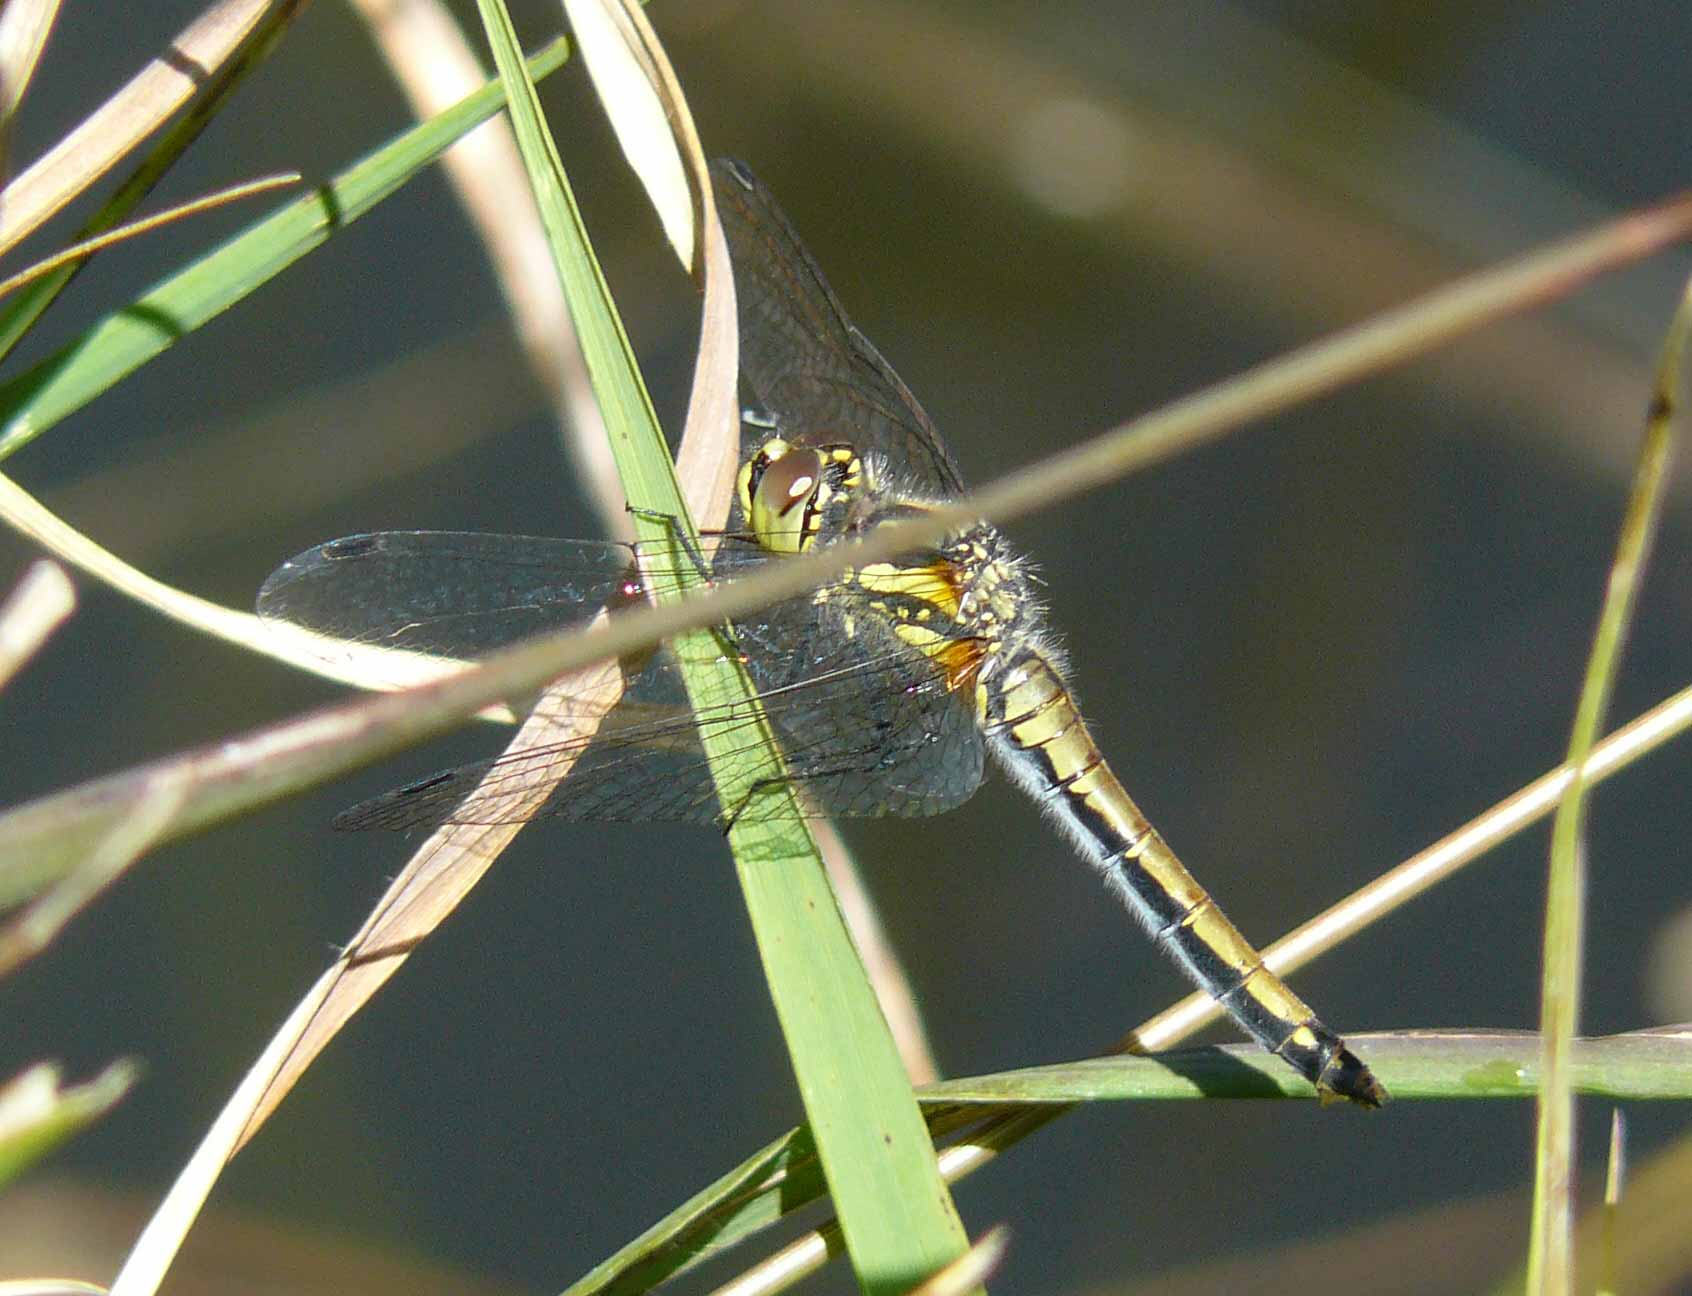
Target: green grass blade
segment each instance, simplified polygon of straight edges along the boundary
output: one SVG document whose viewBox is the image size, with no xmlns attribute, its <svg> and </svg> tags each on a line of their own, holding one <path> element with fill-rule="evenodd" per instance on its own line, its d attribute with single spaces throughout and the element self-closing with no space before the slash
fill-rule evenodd
<svg viewBox="0 0 1692 1296">
<path fill-rule="evenodd" d="M 563 1296 L 622 1296 L 650 1289 L 755 1236 L 828 1195 L 809 1128 L 803 1126 L 770 1143 L 665 1216 L 573 1284 Z M 938 1139 L 982 1121 L 981 1111 L 963 1106 L 937 1111 L 931 1106 L 924 1114 L 931 1138 Z M 839 1249 L 838 1229 L 828 1230 L 830 1250 Z"/>
<path fill-rule="evenodd" d="M 39 1063 L 0 1088 L 0 1186 L 4 1186 L 70 1136 L 103 1116 L 131 1089 L 140 1072 L 133 1062 L 117 1061 L 86 1083 L 65 1087 L 60 1084 L 57 1067 Z"/>
<path fill-rule="evenodd" d="M 53 354 L 0 387 L 0 460 L 7 456 L 269 280 L 396 191 L 459 138 L 498 110 L 504 102 L 504 87 L 493 82 L 444 113 L 401 134 L 311 194 L 291 202 L 148 291 L 131 304 L 107 316 Z M 536 76 L 544 76 L 564 64 L 568 44 L 559 38 L 535 55 L 530 63 Z"/>
<path fill-rule="evenodd" d="M 97 213 L 72 236 L 70 243 L 77 244 L 113 230 L 136 208 L 211 123 L 236 90 L 267 58 L 296 14 L 289 6 L 276 6 L 262 17 L 237 54 L 218 67 L 211 81 L 197 90 L 191 103 L 147 153 L 144 159 L 103 203 Z M 83 259 L 60 268 L 27 286 L 20 294 L 0 304 L 0 362 L 7 357 L 88 261 Z"/>
<path fill-rule="evenodd" d="M 1001 1107 L 1042 1123 L 1076 1103 L 1108 1101 L 1162 1101 L 1212 1098 L 1309 1100 L 1310 1088 L 1252 1045 L 1177 1050 L 1153 1057 L 1111 1056 L 938 1082 L 918 1092 L 933 1119 L 957 1128 Z M 761 1149 L 567 1289 L 566 1296 L 644 1291 L 766 1229 L 814 1202 L 823 1192 L 801 1130 Z M 1538 1093 L 1540 1058 L 1536 1033 L 1503 1031 L 1441 1031 L 1357 1037 L 1397 1100 L 1524 1100 Z M 1685 1100 L 1692 1097 L 1692 1032 L 1665 1029 L 1575 1041 L 1572 1057 L 1574 1087 L 1582 1094 L 1616 1100 Z"/>
<path fill-rule="evenodd" d="M 765 1146 L 606 1259 L 565 1290 L 562 1296 L 624 1296 L 649 1290 L 690 1267 L 779 1222 L 793 1208 L 790 1198 L 802 1204 L 820 1199 L 826 1191 L 808 1132 L 797 1129 Z"/>
<path fill-rule="evenodd" d="M 1578 1024 L 1585 899 L 1584 826 L 1586 795 L 1592 780 L 1585 767 L 1602 728 L 1648 552 L 1660 516 L 1674 434 L 1673 417 L 1680 393 L 1682 356 L 1692 338 L 1692 287 L 1690 283 L 1668 329 L 1656 378 L 1656 389 L 1572 729 L 1566 761 L 1576 773 L 1554 819 L 1545 927 L 1541 1026 L 1546 1060 L 1536 1133 L 1535 1188 L 1528 1262 L 1529 1292 L 1567 1292 L 1572 1279 L 1574 1144 L 1573 1092 L 1570 1053 Z"/>
<path fill-rule="evenodd" d="M 1309 1100 L 1310 1088 L 1254 1045 L 1173 1050 L 1156 1056 L 1109 1056 L 942 1081 L 919 1090 L 935 1133 L 978 1125 L 984 1117 L 1017 1122 L 1005 1130 L 1022 1136 L 1079 1103 L 1109 1101 L 1163 1101 L 1211 1098 Z M 800 1129 L 768 1145 L 689 1200 L 571 1286 L 563 1296 L 601 1296 L 645 1291 L 767 1229 L 816 1201 L 824 1192 L 805 1131 Z M 1526 1100 L 1538 1095 L 1541 1059 L 1537 1033 L 1516 1031 L 1436 1031 L 1350 1036 L 1366 1049 L 1370 1065 L 1391 1085 L 1395 1100 Z M 1584 1095 L 1619 1101 L 1686 1100 L 1692 1097 L 1692 1031 L 1666 1029 L 1576 1040 L 1570 1057 L 1573 1088 Z"/>
<path fill-rule="evenodd" d="M 918 1092 L 925 1104 L 1070 1103 L 1101 1101 L 1190 1099 L 1206 1097 L 1310 1099 L 1310 1089 L 1271 1057 L 1247 1044 L 1177 1050 L 1152 1056 L 1116 1055 L 938 1082 Z M 1524 1099 L 1537 1095 L 1542 1072 L 1538 1033 L 1514 1031 L 1413 1031 L 1353 1036 L 1398 1101 L 1406 1099 Z M 1579 1093 L 1619 1100 L 1684 1100 L 1692 1097 L 1692 1032 L 1671 1028 L 1572 1041 L 1569 1057 L 1571 1085 Z"/>
<path fill-rule="evenodd" d="M 762 812 L 737 816 L 728 836 L 801 1093 L 860 1280 L 867 1291 L 890 1293 L 907 1289 L 967 1250 L 967 1240 L 938 1173 L 929 1139 L 884 1020 L 825 878 L 815 847 L 796 812 L 767 819 Z M 698 549 L 665 445 L 531 88 L 524 85 L 514 38 L 500 0 L 481 0 L 481 10 L 502 76 L 508 79 L 512 116 L 630 501 L 642 509 L 673 517 Z M 714 633 L 697 631 L 673 642 L 694 707 L 729 705 L 751 717 L 757 708 L 749 678 Z M 733 814 L 753 799 L 794 796 L 781 775 L 780 755 L 766 726 L 768 754 L 762 764 L 734 759 L 707 738 L 706 747 L 724 806 Z M 667 529 L 637 515 L 636 524 L 644 539 L 664 541 Z"/>
</svg>

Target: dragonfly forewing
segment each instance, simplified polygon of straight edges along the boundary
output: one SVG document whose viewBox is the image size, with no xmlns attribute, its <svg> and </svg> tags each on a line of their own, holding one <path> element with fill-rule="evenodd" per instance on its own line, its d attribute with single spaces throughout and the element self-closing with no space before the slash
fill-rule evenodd
<svg viewBox="0 0 1692 1296">
<path fill-rule="evenodd" d="M 719 212 L 732 254 L 741 324 L 740 373 L 787 438 L 802 445 L 845 441 L 896 466 L 912 488 L 933 495 L 958 494 L 963 485 L 950 455 L 921 406 L 878 350 L 852 323 L 809 252 L 768 192 L 740 162 L 720 158 L 711 163 Z M 749 433 L 742 460 L 757 449 L 757 435 Z"/>
<path fill-rule="evenodd" d="M 468 532 L 393 531 L 345 537 L 312 547 L 279 567 L 262 585 L 256 604 L 261 618 L 294 624 L 334 640 L 473 660 L 537 634 L 583 628 L 602 607 L 619 605 L 642 590 L 633 545 Z"/>
<path fill-rule="evenodd" d="M 738 651 L 757 687 L 806 810 L 829 818 L 933 814 L 962 804 L 982 778 L 983 742 L 964 696 L 955 693 L 921 653 L 913 652 L 864 610 L 862 594 L 848 589 L 783 601 L 738 625 L 723 651 Z M 605 605 L 625 602 L 667 579 L 661 569 L 639 577 L 630 545 L 474 533 L 394 532 L 352 537 L 315 547 L 278 569 L 260 593 L 259 613 L 341 639 L 464 658 L 482 656 L 530 634 L 579 628 Z M 678 664 L 667 648 L 632 663 L 624 698 L 590 740 L 542 746 L 449 770 L 354 806 L 336 819 L 337 828 L 410 830 L 450 823 L 494 824 L 549 817 L 575 821 L 651 820 L 714 823 L 723 819 L 701 741 L 703 731 L 746 736 L 749 761 L 759 750 L 752 717 L 736 707 L 696 713 L 689 710 Z M 731 540 L 714 559 L 713 578 L 739 575 L 770 560 L 761 550 Z M 574 769 L 537 811 L 525 790 L 557 763 L 574 759 Z M 550 703 L 555 714 L 570 715 L 568 698 Z"/>
</svg>

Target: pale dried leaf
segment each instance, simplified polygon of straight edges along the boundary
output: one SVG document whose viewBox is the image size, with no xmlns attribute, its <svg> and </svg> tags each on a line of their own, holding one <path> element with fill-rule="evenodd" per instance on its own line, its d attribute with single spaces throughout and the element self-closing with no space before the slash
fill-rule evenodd
<svg viewBox="0 0 1692 1296">
<path fill-rule="evenodd" d="M 21 666 L 33 656 L 76 606 L 75 590 L 61 566 L 41 559 L 30 566 L 0 608 L 0 689 L 4 688 Z"/>
<path fill-rule="evenodd" d="M 151 60 L 136 76 L 6 187 L 4 204 L 0 204 L 0 253 L 12 247 L 87 188 L 190 101 L 209 75 L 235 52 L 272 9 L 293 8 L 298 0 L 221 0 L 181 32 L 166 52 Z"/>
</svg>

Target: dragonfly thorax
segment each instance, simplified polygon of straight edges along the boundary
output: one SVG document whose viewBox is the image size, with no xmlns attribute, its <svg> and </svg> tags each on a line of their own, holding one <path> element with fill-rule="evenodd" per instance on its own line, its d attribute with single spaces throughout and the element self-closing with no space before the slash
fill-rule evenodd
<svg viewBox="0 0 1692 1296">
<path fill-rule="evenodd" d="M 848 573 L 841 585 L 865 596 L 865 604 L 902 642 L 923 652 L 937 665 L 952 690 L 974 690 L 1007 661 L 1018 659 L 1030 651 L 1056 657 L 1046 646 L 1043 619 L 1025 560 L 1013 550 L 996 528 L 983 524 L 949 538 L 940 547 L 887 562 L 867 564 Z M 884 501 L 869 524 L 911 516 L 924 506 L 906 501 Z"/>
</svg>

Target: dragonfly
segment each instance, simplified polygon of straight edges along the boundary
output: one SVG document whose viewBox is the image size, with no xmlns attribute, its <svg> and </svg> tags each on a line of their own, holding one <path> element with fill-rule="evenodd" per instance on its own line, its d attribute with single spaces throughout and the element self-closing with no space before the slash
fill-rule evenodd
<svg viewBox="0 0 1692 1296">
<path fill-rule="evenodd" d="M 733 644 L 754 683 L 798 798 L 751 798 L 733 814 L 798 813 L 827 817 L 936 815 L 965 803 L 982 784 L 987 753 L 1029 794 L 1166 955 L 1251 1037 L 1311 1082 L 1321 1097 L 1380 1107 L 1388 1093 L 1364 1062 L 1274 973 L 1182 863 L 1111 771 L 1072 698 L 1063 657 L 1046 623 L 1029 564 L 990 523 L 976 523 L 920 552 L 857 567 L 822 588 L 733 623 Z M 712 178 L 738 290 L 742 378 L 755 400 L 742 417 L 742 457 L 731 527 L 708 562 L 711 581 L 730 579 L 819 546 L 849 544 L 883 522 L 915 516 L 964 492 L 958 469 L 927 414 L 879 351 L 855 326 L 772 195 L 742 162 L 716 160 Z M 649 596 L 674 576 L 621 543 L 417 530 L 356 535 L 322 544 L 291 559 L 269 577 L 258 596 L 258 613 L 332 638 L 460 658 L 481 656 L 527 636 L 582 626 L 602 608 Z M 674 656 L 666 648 L 625 666 L 626 693 L 594 735 L 455 768 L 383 794 L 339 814 L 336 828 L 401 830 L 550 817 L 573 821 L 666 820 L 722 825 L 725 818 L 700 740 L 709 731 L 752 748 L 755 720 L 735 708 L 690 710 Z M 541 802 L 524 792 L 546 765 L 573 760 L 569 773 Z"/>
</svg>

